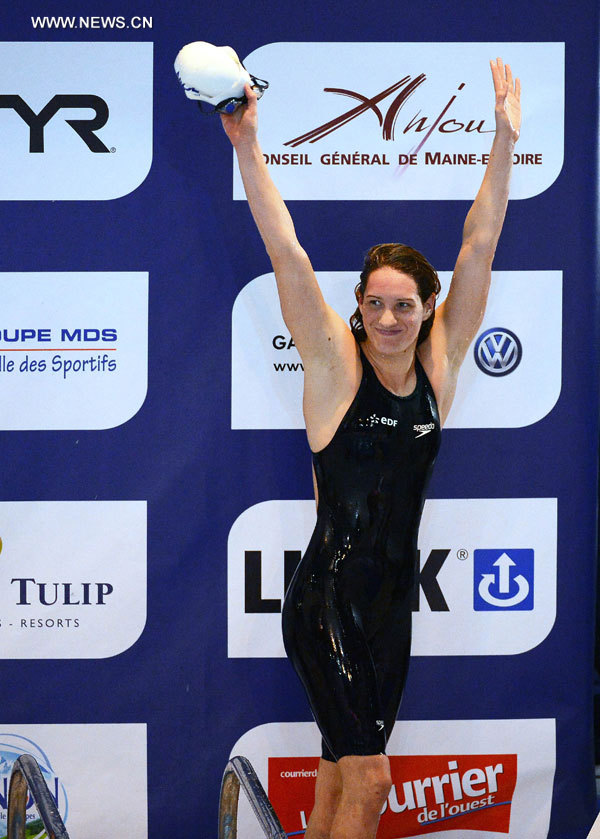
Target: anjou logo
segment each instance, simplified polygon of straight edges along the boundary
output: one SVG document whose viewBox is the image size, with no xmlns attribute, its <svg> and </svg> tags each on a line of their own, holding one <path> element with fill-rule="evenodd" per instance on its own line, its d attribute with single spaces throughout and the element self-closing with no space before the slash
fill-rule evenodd
<svg viewBox="0 0 600 839">
<path fill-rule="evenodd" d="M 0 99 L 0 108 L 13 109 L 25 122 L 30 129 L 29 148 L 30 153 L 44 153 L 44 129 L 48 122 L 62 109 L 90 109 L 94 110 L 94 116 L 88 119 L 67 119 L 65 120 L 93 153 L 109 153 L 109 149 L 94 133 L 105 125 L 109 116 L 109 109 L 106 101 L 97 95 L 89 94 L 55 94 L 37 115 L 20 95 L 12 94 L 1 94 Z"/>
<path fill-rule="evenodd" d="M 288 141 L 283 145 L 295 147 L 307 142 L 313 143 L 330 134 L 366 112 L 372 112 L 382 130 L 383 140 L 394 140 L 397 120 L 401 109 L 409 99 L 426 81 L 426 75 L 422 73 L 414 78 L 408 75 L 372 97 L 368 97 L 358 92 L 343 88 L 325 87 L 324 92 L 337 94 L 357 100 L 359 104 L 335 118 L 299 136 Z M 431 119 L 426 116 L 419 116 L 420 111 L 407 122 L 401 133 L 406 134 L 410 131 L 427 132 L 416 152 L 435 130 L 443 134 L 455 133 L 461 131 L 483 133 L 492 133 L 493 129 L 484 130 L 485 119 L 473 119 L 463 122 L 450 118 L 444 119 L 457 97 L 455 93 L 432 123 L 427 121 Z M 394 93 L 398 93 L 384 112 L 380 107 L 380 103 Z M 457 87 L 459 92 L 466 86 L 464 82 Z"/>
</svg>

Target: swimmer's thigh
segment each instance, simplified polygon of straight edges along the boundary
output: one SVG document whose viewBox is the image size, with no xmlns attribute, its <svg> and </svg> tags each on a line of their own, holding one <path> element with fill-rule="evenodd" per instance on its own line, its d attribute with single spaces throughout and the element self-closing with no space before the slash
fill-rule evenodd
<svg viewBox="0 0 600 839">
<path fill-rule="evenodd" d="M 411 647 L 412 614 L 408 598 L 407 602 L 398 604 L 398 607 L 392 610 L 384 624 L 369 640 L 377 676 L 378 688 L 387 739 L 389 738 L 399 711 L 408 673 Z"/>
<path fill-rule="evenodd" d="M 306 608 L 287 602 L 284 608 L 284 637 L 288 655 L 305 688 L 313 714 L 329 751 L 325 750 L 323 756 L 328 759 L 351 755 L 382 754 L 385 749 L 385 736 L 377 676 L 370 648 L 364 633 L 360 617 L 350 604 L 341 601 L 331 591 L 318 608 Z"/>
</svg>

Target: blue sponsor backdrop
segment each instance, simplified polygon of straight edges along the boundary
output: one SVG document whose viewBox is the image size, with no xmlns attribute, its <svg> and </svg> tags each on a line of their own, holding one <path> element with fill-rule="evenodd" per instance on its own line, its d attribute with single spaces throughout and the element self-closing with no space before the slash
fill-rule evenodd
<svg viewBox="0 0 600 839">
<path fill-rule="evenodd" d="M 3 661 L 3 723 L 148 722 L 150 836 L 214 835 L 220 776 L 232 745 L 243 732 L 261 723 L 310 719 L 300 685 L 286 660 L 226 659 L 226 540 L 233 521 L 250 505 L 272 498 L 310 498 L 312 490 L 307 448 L 303 431 L 230 431 L 230 326 L 233 301 L 242 285 L 271 269 L 245 203 L 232 201 L 231 150 L 217 122 L 201 116 L 183 96 L 171 66 L 180 46 L 195 39 L 232 44 L 242 57 L 264 43 L 279 41 L 566 41 L 566 149 L 563 170 L 552 187 L 532 199 L 511 203 L 495 262 L 497 270 L 564 270 L 564 347 L 561 397 L 552 412 L 537 424 L 520 429 L 447 431 L 430 492 L 431 497 L 558 497 L 558 608 L 555 628 L 541 646 L 515 657 L 415 658 L 401 714 L 407 719 L 557 717 L 557 769 L 550 836 L 557 839 L 583 838 L 594 815 L 591 720 L 596 484 L 597 397 L 595 240 L 595 176 L 598 4 L 587 0 L 568 12 L 562 3 L 468 0 L 461 4 L 426 1 L 403 5 L 387 0 L 350 5 L 280 0 L 245 6 L 229 0 L 210 5 L 182 1 L 172 10 L 154 0 L 139 3 L 81 2 L 61 8 L 61 14 L 152 16 L 152 30 L 34 30 L 29 16 L 49 13 L 48 3 L 20 3 L 0 12 L 2 40 L 154 40 L 155 49 L 154 153 L 151 171 L 139 189 L 120 199 L 101 202 L 4 202 L 1 206 L 0 271 L 150 271 L 149 384 L 145 405 L 127 424 L 105 431 L 3 432 L 1 440 L 2 500 L 148 499 L 148 591 L 140 585 L 139 597 L 148 599 L 148 623 L 139 641 L 125 653 L 106 660 Z M 404 240 L 424 251 L 435 265 L 446 270 L 457 254 L 467 202 L 290 202 L 299 237 L 319 271 L 359 266 L 364 252 L 374 242 Z"/>
</svg>

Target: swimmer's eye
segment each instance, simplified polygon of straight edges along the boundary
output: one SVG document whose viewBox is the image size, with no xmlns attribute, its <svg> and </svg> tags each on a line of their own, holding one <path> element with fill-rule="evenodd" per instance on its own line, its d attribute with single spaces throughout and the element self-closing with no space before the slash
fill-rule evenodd
<svg viewBox="0 0 600 839">
<path fill-rule="evenodd" d="M 399 301 L 395 304 L 396 308 L 405 309 L 411 308 L 414 304 L 409 301 Z M 382 301 L 376 298 L 367 299 L 367 304 L 371 307 L 376 308 L 381 307 Z"/>
</svg>

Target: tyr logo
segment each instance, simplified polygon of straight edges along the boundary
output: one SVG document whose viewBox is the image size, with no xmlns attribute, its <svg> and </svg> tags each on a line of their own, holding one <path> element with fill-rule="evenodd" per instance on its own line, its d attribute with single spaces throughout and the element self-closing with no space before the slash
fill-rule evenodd
<svg viewBox="0 0 600 839">
<path fill-rule="evenodd" d="M 44 153 L 44 129 L 47 124 L 60 109 L 65 108 L 92 109 L 96 114 L 90 119 L 67 119 L 66 121 L 93 153 L 108 153 L 109 149 L 104 144 L 94 133 L 105 125 L 108 119 L 109 111 L 107 103 L 100 97 L 95 95 L 75 94 L 56 94 L 37 115 L 20 95 L 0 95 L 0 108 L 13 109 L 25 122 L 29 127 L 30 131 L 29 152 L 34 153 Z"/>
<path fill-rule="evenodd" d="M 324 92 L 330 92 L 357 100 L 360 104 L 331 120 L 283 144 L 295 147 L 306 142 L 314 143 L 336 130 L 367 111 L 372 111 L 381 127 L 384 140 L 393 140 L 398 116 L 402 107 L 413 94 L 426 80 L 426 75 L 422 73 L 413 79 L 408 75 L 371 98 L 351 90 L 340 88 L 323 88 Z M 457 97 L 453 95 L 433 123 L 428 123 L 429 117 L 420 115 L 420 110 L 412 117 L 402 131 L 403 135 L 412 130 L 419 132 L 427 132 L 416 151 L 418 151 L 424 143 L 435 130 L 443 134 L 452 133 L 463 130 L 467 132 L 490 133 L 494 130 L 483 130 L 485 119 L 476 120 L 472 119 L 465 123 L 452 119 L 443 120 L 449 109 Z M 380 109 L 379 105 L 384 99 L 399 91 L 385 112 Z M 459 92 L 466 86 L 464 82 L 457 87 Z"/>
</svg>

